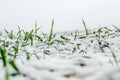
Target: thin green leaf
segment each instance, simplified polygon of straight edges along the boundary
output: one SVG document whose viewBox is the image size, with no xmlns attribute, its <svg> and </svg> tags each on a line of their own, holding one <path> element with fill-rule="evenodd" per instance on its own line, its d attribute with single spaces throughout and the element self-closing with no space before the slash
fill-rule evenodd
<svg viewBox="0 0 120 80">
<path fill-rule="evenodd" d="M 5 68 L 7 64 L 6 55 L 6 50 L 1 48 L 0 46 L 0 51 L 2 59 L 3 65 Z"/>
<path fill-rule="evenodd" d="M 62 35 L 61 34 L 60 38 L 65 40 L 69 40 L 69 39 Z"/>
<path fill-rule="evenodd" d="M 112 51 L 111 50 L 112 56 L 113 58 L 117 65 L 118 65 L 118 63 L 115 53 Z"/>
<path fill-rule="evenodd" d="M 88 31 L 85 21 L 82 19 L 82 22 L 84 26 L 86 34 L 87 36 L 89 34 Z"/>
<path fill-rule="evenodd" d="M 49 37 L 48 41 L 50 42 L 52 38 L 53 34 L 53 30 L 54 24 L 54 18 L 52 21 L 52 24 Z"/>
<path fill-rule="evenodd" d="M 17 73 L 20 73 L 19 69 L 13 60 L 9 60 L 9 63 L 12 67 Z"/>
</svg>

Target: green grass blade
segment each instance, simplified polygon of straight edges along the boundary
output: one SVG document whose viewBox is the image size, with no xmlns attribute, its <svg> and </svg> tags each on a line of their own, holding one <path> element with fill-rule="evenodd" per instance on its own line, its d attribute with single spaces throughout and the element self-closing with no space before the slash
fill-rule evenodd
<svg viewBox="0 0 120 80">
<path fill-rule="evenodd" d="M 10 77 L 8 70 L 8 68 L 5 68 L 5 80 L 10 80 L 9 75 Z"/>
<path fill-rule="evenodd" d="M 13 60 L 9 60 L 9 63 L 12 67 L 17 73 L 20 73 L 19 69 Z"/>
<path fill-rule="evenodd" d="M 53 30 L 54 24 L 54 18 L 52 21 L 52 24 L 49 37 L 48 41 L 50 42 L 52 38 L 53 34 Z"/>
<path fill-rule="evenodd" d="M 38 40 L 39 41 L 43 42 L 43 40 L 40 36 L 36 35 L 35 36 Z"/>
<path fill-rule="evenodd" d="M 60 38 L 65 40 L 69 40 L 69 39 L 62 35 L 61 34 Z"/>
<path fill-rule="evenodd" d="M 111 25 L 118 30 L 115 31 L 120 32 L 120 28 L 119 28 L 114 25 Z"/>
<path fill-rule="evenodd" d="M 14 49 L 14 57 L 15 59 L 17 55 L 19 50 L 19 43 L 16 43 L 16 45 L 11 47 Z"/>
<path fill-rule="evenodd" d="M 98 34 L 98 38 L 102 37 L 100 36 L 102 31 L 102 28 L 99 27 L 98 32 L 97 30 Z"/>
<path fill-rule="evenodd" d="M 2 59 L 3 65 L 5 68 L 7 64 L 6 55 L 6 50 L 1 48 L 0 46 L 0 51 Z"/>
<path fill-rule="evenodd" d="M 117 65 L 118 65 L 118 63 L 115 53 L 112 51 L 111 50 L 112 56 L 113 58 Z"/>
<path fill-rule="evenodd" d="M 33 46 L 33 36 L 29 36 L 31 42 L 31 46 Z"/>
<path fill-rule="evenodd" d="M 30 60 L 31 57 L 29 52 L 26 52 L 26 60 Z"/>
<path fill-rule="evenodd" d="M 86 34 L 87 36 L 89 34 L 88 31 L 85 21 L 82 19 L 82 22 L 84 26 Z"/>
<path fill-rule="evenodd" d="M 37 32 L 38 32 L 40 28 L 36 26 L 38 26 L 37 21 L 36 20 L 35 23 L 34 33 L 37 34 Z"/>
</svg>

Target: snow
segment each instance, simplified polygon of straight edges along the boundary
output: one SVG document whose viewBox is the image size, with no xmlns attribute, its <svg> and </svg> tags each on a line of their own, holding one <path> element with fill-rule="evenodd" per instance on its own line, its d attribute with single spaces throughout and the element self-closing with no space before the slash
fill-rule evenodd
<svg viewBox="0 0 120 80">
<path fill-rule="evenodd" d="M 117 33 L 117 31 L 116 34 L 108 36 L 109 37 L 102 38 L 100 39 L 103 45 L 107 43 L 104 42 L 108 42 L 111 48 L 105 47 L 103 52 L 100 50 L 99 45 L 96 39 L 96 36 L 92 34 L 93 35 L 89 35 L 85 38 L 81 39 L 78 38 L 78 36 L 76 40 L 74 40 L 74 36 L 68 35 L 71 33 L 67 33 L 57 34 L 56 38 L 52 40 L 61 40 L 63 41 L 64 44 L 55 42 L 53 44 L 49 45 L 43 42 L 37 42 L 37 40 L 35 41 L 33 46 L 30 46 L 30 44 L 26 46 L 22 47 L 19 46 L 19 51 L 18 55 L 15 60 L 15 62 L 18 67 L 23 74 L 18 75 L 14 76 L 10 76 L 10 80 L 120 80 L 120 69 L 119 65 L 120 61 L 120 53 L 119 55 L 120 49 L 120 45 L 119 47 L 120 40 L 120 36 L 113 36 L 116 35 L 120 35 L 120 33 Z M 2 64 L 2 60 L 0 58 L 0 80 L 5 80 L 4 74 L 5 72 L 5 70 Z M 59 35 L 63 35 L 66 34 L 65 36 L 69 38 L 70 40 L 71 41 L 66 41 L 61 39 Z M 118 62 L 118 65 L 115 61 L 112 55 L 110 48 L 112 49 L 112 50 L 115 54 Z M 30 56 L 30 60 L 26 60 L 26 53 L 27 51 Z M 9 68 L 10 73 L 16 72 L 12 69 L 12 68 L 8 66 Z M 79 44 L 80 49 L 79 49 L 75 46 L 77 45 Z M 14 43 L 14 40 L 7 40 Z M 79 35 L 83 34 L 78 32 L 77 34 Z M 116 31 L 109 32 L 111 33 L 115 33 L 115 32 Z M 22 42 L 21 40 L 20 44 L 20 46 Z M 81 52 L 79 51 L 83 50 L 83 52 Z M 3 38 L 1 35 L 1 39 Z M 93 41 L 93 42 L 90 41 L 94 40 Z M 75 47 L 75 51 L 74 49 Z"/>
</svg>

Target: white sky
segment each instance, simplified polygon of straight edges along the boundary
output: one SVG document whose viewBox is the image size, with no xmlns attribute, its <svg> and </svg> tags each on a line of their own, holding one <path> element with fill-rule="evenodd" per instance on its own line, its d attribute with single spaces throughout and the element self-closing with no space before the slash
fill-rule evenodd
<svg viewBox="0 0 120 80">
<path fill-rule="evenodd" d="M 39 26 L 42 26 L 42 28 L 44 31 L 48 31 L 50 29 L 52 17 L 53 18 L 55 19 L 55 26 L 54 30 L 57 31 L 66 31 L 80 29 L 83 27 L 82 24 L 82 19 L 83 17 L 89 27 L 90 28 L 94 27 L 98 27 L 99 25 L 103 26 L 108 26 L 112 24 L 113 24 L 119 27 L 120 25 L 120 0 L 0 0 L 0 26 L 1 28 L 5 27 L 8 29 L 17 29 L 18 24 L 19 25 L 23 28 L 27 30 L 28 30 L 33 27 L 35 20 L 37 20 Z"/>
</svg>

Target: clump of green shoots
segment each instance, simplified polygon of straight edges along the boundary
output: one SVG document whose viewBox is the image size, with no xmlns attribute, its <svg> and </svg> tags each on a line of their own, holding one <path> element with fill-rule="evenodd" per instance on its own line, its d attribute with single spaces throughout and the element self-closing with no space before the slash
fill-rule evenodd
<svg viewBox="0 0 120 80">
<path fill-rule="evenodd" d="M 9 39 L 13 39 L 14 37 L 13 31 L 10 31 L 9 33 L 9 31 L 5 29 L 5 31 Z"/>
<path fill-rule="evenodd" d="M 33 45 L 33 30 L 29 31 L 31 32 L 24 32 L 24 41 L 28 42 L 30 39 L 31 45 L 32 47 Z"/>
<path fill-rule="evenodd" d="M 34 40 L 38 39 L 38 41 L 42 42 L 44 40 L 36 33 L 38 32 L 40 28 L 38 26 L 37 28 L 37 23 L 35 21 L 35 28 L 33 29 L 29 32 L 22 31 L 24 32 L 24 41 L 28 42 L 30 39 L 30 43 L 32 47 L 33 46 Z"/>
<path fill-rule="evenodd" d="M 10 74 L 8 70 L 9 64 L 11 65 L 13 69 L 18 73 L 16 74 L 20 73 L 19 69 L 18 69 L 17 65 L 16 65 L 14 60 L 7 59 L 7 56 L 9 56 L 5 46 L 5 41 L 3 41 L 3 44 L 0 48 L 0 55 L 2 60 L 3 66 L 5 69 L 5 80 L 9 80 Z M 15 46 L 14 48 L 17 53 L 18 49 L 17 51 Z"/>
</svg>

